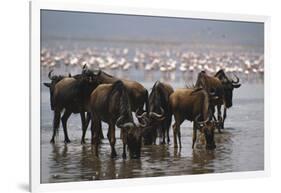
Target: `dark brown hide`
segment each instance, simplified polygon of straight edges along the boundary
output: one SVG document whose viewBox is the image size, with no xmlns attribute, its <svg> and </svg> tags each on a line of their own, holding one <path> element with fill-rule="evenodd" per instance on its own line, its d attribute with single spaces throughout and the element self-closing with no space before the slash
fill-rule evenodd
<svg viewBox="0 0 281 193">
<path fill-rule="evenodd" d="M 128 146 L 131 158 L 140 158 L 141 142 L 141 128 L 138 126 L 136 126 L 133 120 L 130 99 L 128 95 L 127 89 L 124 85 L 122 81 L 117 81 L 113 84 L 101 84 L 92 92 L 91 97 L 91 103 L 90 103 L 92 115 L 92 124 L 91 128 L 92 132 L 92 142 L 95 146 L 96 152 L 96 156 L 98 156 L 98 148 L 99 142 L 98 138 L 101 125 L 101 120 L 105 122 L 109 125 L 108 136 L 109 141 L 111 146 L 111 157 L 116 157 L 115 144 L 116 140 L 115 133 L 115 126 L 121 128 L 123 144 L 123 158 L 126 158 L 126 146 Z"/>
<path fill-rule="evenodd" d="M 156 81 L 149 96 L 149 121 L 152 131 L 148 131 L 148 129 L 147 128 L 144 136 L 144 140 L 148 145 L 150 141 L 151 142 L 155 143 L 156 138 L 156 129 L 159 129 L 161 133 L 162 137 L 162 144 L 166 143 L 165 139 L 167 134 L 167 140 L 168 144 L 170 141 L 169 134 L 169 130 L 171 123 L 172 114 L 171 110 L 169 106 L 169 97 L 174 91 L 172 87 L 169 84 L 160 82 L 161 81 Z"/>
</svg>

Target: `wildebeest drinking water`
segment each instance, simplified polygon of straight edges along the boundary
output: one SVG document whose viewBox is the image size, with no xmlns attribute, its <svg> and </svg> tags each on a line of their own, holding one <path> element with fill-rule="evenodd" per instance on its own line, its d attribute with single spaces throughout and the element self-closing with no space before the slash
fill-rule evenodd
<svg viewBox="0 0 281 193">
<path fill-rule="evenodd" d="M 175 119 L 175 123 L 173 124 L 174 146 L 176 148 L 178 147 L 177 140 L 179 140 L 179 145 L 181 149 L 181 135 L 180 126 L 183 122 L 186 119 L 193 122 L 193 134 L 192 149 L 196 141 L 197 135 L 197 129 L 204 133 L 207 142 L 206 147 L 208 149 L 213 149 L 216 147 L 214 139 L 214 127 L 207 125 L 202 124 L 207 123 L 210 116 L 209 111 L 209 97 L 206 91 L 202 89 L 188 88 L 184 88 L 175 90 L 175 92 L 170 95 L 169 100 L 170 107 L 172 110 Z"/>
<path fill-rule="evenodd" d="M 155 129 L 160 129 L 162 137 L 162 139 L 161 143 L 164 144 L 166 143 L 165 139 L 167 135 L 167 143 L 171 142 L 170 141 L 169 134 L 169 129 L 171 124 L 172 114 L 169 104 L 169 97 L 174 91 L 172 87 L 169 84 L 160 82 L 161 81 L 156 81 L 152 88 L 152 90 L 150 94 L 149 95 L 149 119 L 150 129 L 146 129 L 143 134 L 144 142 L 146 144 L 150 144 L 155 143 L 157 135 L 157 130 Z"/>
<path fill-rule="evenodd" d="M 91 97 L 90 106 L 91 104 L 92 122 L 91 128 L 92 132 L 92 142 L 95 147 L 95 153 L 98 157 L 99 134 L 101 126 L 101 121 L 105 122 L 109 125 L 108 132 L 107 136 L 109 140 L 111 148 L 111 157 L 116 157 L 117 155 L 115 148 L 116 137 L 115 136 L 115 125 L 121 129 L 122 138 L 123 142 L 123 158 L 126 158 L 126 146 L 128 146 L 129 153 L 131 158 L 139 158 L 141 153 L 142 135 L 141 136 L 142 128 L 147 125 L 139 125 L 137 126 L 134 122 L 131 109 L 131 103 L 129 102 L 130 98 L 129 99 L 128 91 L 122 81 L 119 80 L 112 84 L 101 84 L 92 92 Z"/>
</svg>

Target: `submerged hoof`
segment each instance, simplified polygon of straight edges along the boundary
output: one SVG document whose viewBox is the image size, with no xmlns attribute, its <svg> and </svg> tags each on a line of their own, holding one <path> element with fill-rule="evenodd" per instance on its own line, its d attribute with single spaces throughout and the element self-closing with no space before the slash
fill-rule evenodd
<svg viewBox="0 0 281 193">
<path fill-rule="evenodd" d="M 111 158 L 116 158 L 117 156 L 116 152 L 112 152 L 111 154 Z"/>
<path fill-rule="evenodd" d="M 65 138 L 64 143 L 67 143 L 65 144 L 72 142 L 68 139 L 66 139 Z"/>
<path fill-rule="evenodd" d="M 122 156 L 123 159 L 126 159 L 127 158 L 126 153 L 123 153 Z"/>
<path fill-rule="evenodd" d="M 54 138 L 53 137 L 50 141 L 51 144 L 54 144 L 55 142 Z"/>
<path fill-rule="evenodd" d="M 86 143 L 84 139 L 82 139 L 81 142 L 81 144 L 85 144 Z"/>
</svg>

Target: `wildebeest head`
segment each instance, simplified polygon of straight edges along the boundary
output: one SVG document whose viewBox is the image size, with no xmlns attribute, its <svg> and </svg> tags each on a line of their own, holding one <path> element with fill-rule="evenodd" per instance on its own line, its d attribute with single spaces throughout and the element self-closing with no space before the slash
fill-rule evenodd
<svg viewBox="0 0 281 193">
<path fill-rule="evenodd" d="M 142 139 L 142 135 L 143 127 L 144 129 L 147 125 L 147 123 L 136 125 L 132 120 L 131 122 L 127 121 L 124 122 L 125 118 L 122 116 L 120 116 L 117 121 L 116 124 L 118 127 L 125 129 L 127 134 L 125 135 L 128 147 L 130 157 L 133 159 L 137 159 L 140 158 L 141 154 Z M 120 123 L 123 122 L 125 123 Z"/>
<path fill-rule="evenodd" d="M 52 75 L 53 71 L 54 70 L 50 70 L 49 74 L 48 72 L 48 78 L 52 81 L 49 83 L 44 82 L 43 84 L 47 87 L 49 88 L 50 92 L 50 97 L 51 109 L 54 110 L 53 93 L 55 85 L 64 78 L 68 77 L 67 76 L 59 75 Z"/>
<path fill-rule="evenodd" d="M 157 127 L 159 123 L 156 121 L 150 118 L 148 113 L 147 112 L 143 112 L 141 115 L 137 115 L 137 116 L 141 123 L 145 123 L 142 125 L 141 124 L 142 132 L 142 136 L 143 144 L 146 145 L 152 145 L 155 141 L 157 137 Z"/>
<path fill-rule="evenodd" d="M 208 118 L 207 120 L 203 121 L 198 121 L 198 120 L 200 116 L 197 116 L 195 120 L 195 122 L 199 128 L 200 132 L 204 134 L 206 142 L 206 149 L 211 150 L 215 149 L 216 147 L 214 137 L 214 132 L 216 125 L 215 123 Z"/>
<path fill-rule="evenodd" d="M 68 76 L 56 75 L 52 75 L 53 71 L 54 70 L 50 70 L 49 74 L 48 72 L 48 77 L 51 81 L 51 83 L 43 83 L 46 87 L 50 88 L 56 84 L 58 82 L 64 78 Z"/>
<path fill-rule="evenodd" d="M 233 90 L 233 89 L 238 88 L 242 85 L 240 84 L 239 83 L 239 78 L 235 75 L 234 75 L 236 79 L 235 82 L 233 79 L 229 79 L 226 75 L 223 70 L 219 70 L 216 74 L 215 77 L 216 77 L 221 80 L 222 84 L 223 84 L 224 92 L 226 107 L 229 108 L 232 106 Z"/>
</svg>

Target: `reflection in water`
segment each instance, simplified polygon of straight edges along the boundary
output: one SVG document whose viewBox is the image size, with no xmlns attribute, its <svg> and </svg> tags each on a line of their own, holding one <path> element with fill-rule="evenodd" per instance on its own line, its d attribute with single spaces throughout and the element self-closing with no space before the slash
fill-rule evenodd
<svg viewBox="0 0 281 193">
<path fill-rule="evenodd" d="M 209 166 L 213 163 L 210 162 L 215 159 L 215 155 L 214 150 L 204 150 L 201 149 L 197 150 L 193 150 L 192 155 L 192 173 L 194 174 L 209 173 L 213 173 L 214 171 L 215 170 L 211 167 L 207 167 Z"/>
</svg>

